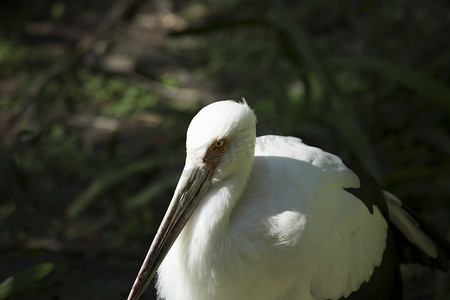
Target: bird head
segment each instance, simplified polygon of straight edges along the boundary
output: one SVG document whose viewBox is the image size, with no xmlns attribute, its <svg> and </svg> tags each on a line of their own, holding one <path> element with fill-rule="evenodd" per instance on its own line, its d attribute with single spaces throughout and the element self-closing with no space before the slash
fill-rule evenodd
<svg viewBox="0 0 450 300">
<path fill-rule="evenodd" d="M 191 122 L 187 131 L 186 146 L 186 162 L 173 196 L 162 222 L 143 263 L 127 300 L 138 300 L 156 273 L 158 268 L 173 244 L 192 215 L 205 194 L 212 186 L 217 185 L 234 174 L 241 174 L 246 181 L 250 173 L 253 160 L 256 135 L 255 125 L 256 121 L 255 114 L 245 102 L 240 103 L 229 100 L 213 103 L 201 109 Z"/>
<path fill-rule="evenodd" d="M 186 146 L 187 153 L 186 158 L 186 167 L 203 168 L 210 172 L 210 178 L 213 184 L 217 183 L 226 178 L 237 171 L 242 170 L 243 164 L 252 163 L 253 159 L 256 135 L 256 131 L 255 127 L 256 119 L 255 115 L 251 109 L 245 102 L 239 103 L 230 100 L 213 103 L 201 109 L 198 113 L 192 120 L 187 131 Z"/>
</svg>

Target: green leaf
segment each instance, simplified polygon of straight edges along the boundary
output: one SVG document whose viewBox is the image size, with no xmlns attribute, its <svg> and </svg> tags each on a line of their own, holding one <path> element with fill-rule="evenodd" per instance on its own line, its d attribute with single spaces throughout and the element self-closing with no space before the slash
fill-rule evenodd
<svg viewBox="0 0 450 300">
<path fill-rule="evenodd" d="M 162 180 L 157 181 L 150 185 L 145 188 L 126 202 L 125 207 L 130 210 L 136 209 L 146 205 L 155 197 L 160 194 L 165 190 L 170 187 L 172 187 L 176 184 L 176 180 L 167 180 L 166 178 L 162 178 Z"/>
<path fill-rule="evenodd" d="M 87 188 L 82 192 L 80 196 L 75 199 L 68 209 L 68 215 L 73 218 L 79 215 L 96 197 L 109 188 L 114 185 L 118 182 L 127 178 L 133 175 L 150 170 L 156 166 L 159 162 L 159 157 L 152 157 L 154 158 L 145 159 L 134 162 L 122 169 L 112 174 L 106 174 L 102 176 L 96 180 Z"/>
<path fill-rule="evenodd" d="M 340 66 L 351 67 L 373 71 L 379 73 L 386 78 L 394 81 L 434 101 L 436 105 L 438 105 L 450 112 L 450 89 L 434 79 L 417 71 L 407 67 L 377 58 L 359 56 L 361 57 L 343 58 L 337 58 L 337 57 L 330 59 L 330 63 Z"/>
<path fill-rule="evenodd" d="M 24 291 L 34 285 L 41 280 L 50 274 L 53 270 L 55 266 L 51 263 L 44 263 L 37 265 L 10 277 L 6 278 L 3 282 L 0 283 L 0 300 L 9 299 L 14 296 Z"/>
</svg>

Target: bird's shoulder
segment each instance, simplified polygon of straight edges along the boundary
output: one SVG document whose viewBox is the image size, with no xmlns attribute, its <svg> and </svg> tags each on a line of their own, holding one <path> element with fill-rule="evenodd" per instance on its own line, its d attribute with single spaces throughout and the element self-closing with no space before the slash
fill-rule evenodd
<svg viewBox="0 0 450 300">
<path fill-rule="evenodd" d="M 345 165 L 340 157 L 316 147 L 311 146 L 304 143 L 299 138 L 287 136 L 269 135 L 257 137 L 255 147 L 255 155 L 256 165 L 266 165 L 267 171 L 273 170 L 279 172 L 280 166 L 285 164 L 290 166 L 287 170 L 291 176 L 301 176 L 305 179 L 313 175 L 322 177 L 317 182 L 322 182 L 322 180 L 333 182 L 344 188 L 359 187 L 359 180 L 357 175 Z"/>
</svg>

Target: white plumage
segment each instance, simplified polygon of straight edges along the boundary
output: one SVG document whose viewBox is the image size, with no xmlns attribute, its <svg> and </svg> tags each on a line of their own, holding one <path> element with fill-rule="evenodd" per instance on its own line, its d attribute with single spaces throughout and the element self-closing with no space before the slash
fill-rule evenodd
<svg viewBox="0 0 450 300">
<path fill-rule="evenodd" d="M 369 279 L 375 266 L 380 264 L 385 244 L 387 223 L 376 208 L 376 214 L 371 215 L 366 206 L 343 188 L 359 186 L 358 178 L 335 156 L 302 143 L 299 139 L 275 136 L 265 136 L 257 138 L 253 167 L 246 189 L 241 197 L 236 191 L 245 190 L 246 180 L 230 178 L 233 185 L 220 184 L 205 196 L 194 214 L 169 252 L 159 270 L 158 288 L 161 296 L 167 299 L 206 300 L 217 299 L 337 299 L 357 289 L 362 282 Z M 224 167 L 243 168 L 247 166 L 240 159 L 249 160 L 250 156 L 235 156 L 230 161 L 224 160 Z"/>
<path fill-rule="evenodd" d="M 188 128 L 186 145 L 187 153 L 186 164 L 163 224 L 175 219 L 168 228 L 162 225 L 149 252 L 155 253 L 156 259 L 148 258 L 153 266 L 142 268 L 134 287 L 140 295 L 167 252 L 159 268 L 157 286 L 159 297 L 169 300 L 197 300 L 300 299 L 304 300 L 335 299 L 348 296 L 359 289 L 362 283 L 370 280 L 375 268 L 381 264 L 387 240 L 388 222 L 375 205 L 372 214 L 366 205 L 346 189 L 360 187 L 359 179 L 337 156 L 307 145 L 297 138 L 277 136 L 256 137 L 254 112 L 245 104 L 232 101 L 220 101 L 205 107 L 195 117 Z M 135 299 L 132 291 L 128 299 Z M 167 248 L 160 247 L 161 244 L 168 244 Z"/>
</svg>

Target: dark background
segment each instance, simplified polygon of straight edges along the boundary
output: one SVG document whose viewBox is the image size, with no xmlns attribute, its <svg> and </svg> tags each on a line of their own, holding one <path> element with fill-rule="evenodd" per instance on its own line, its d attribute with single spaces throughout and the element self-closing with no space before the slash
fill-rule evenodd
<svg viewBox="0 0 450 300">
<path fill-rule="evenodd" d="M 184 161 L 184 137 L 190 120 L 200 107 L 215 100 L 246 98 L 258 115 L 259 134 L 274 133 L 301 137 L 307 143 L 321 147 L 363 167 L 388 189 L 416 209 L 441 232 L 448 235 L 450 204 L 450 44 L 450 7 L 447 1 L 396 0 L 392 1 L 276 1 L 64 0 L 2 0 L 0 4 L 0 299 L 125 299 L 170 198 Z M 450 299 L 449 275 L 416 267 L 404 270 L 406 299 Z M 144 299 L 153 299 L 150 290 Z"/>
</svg>

